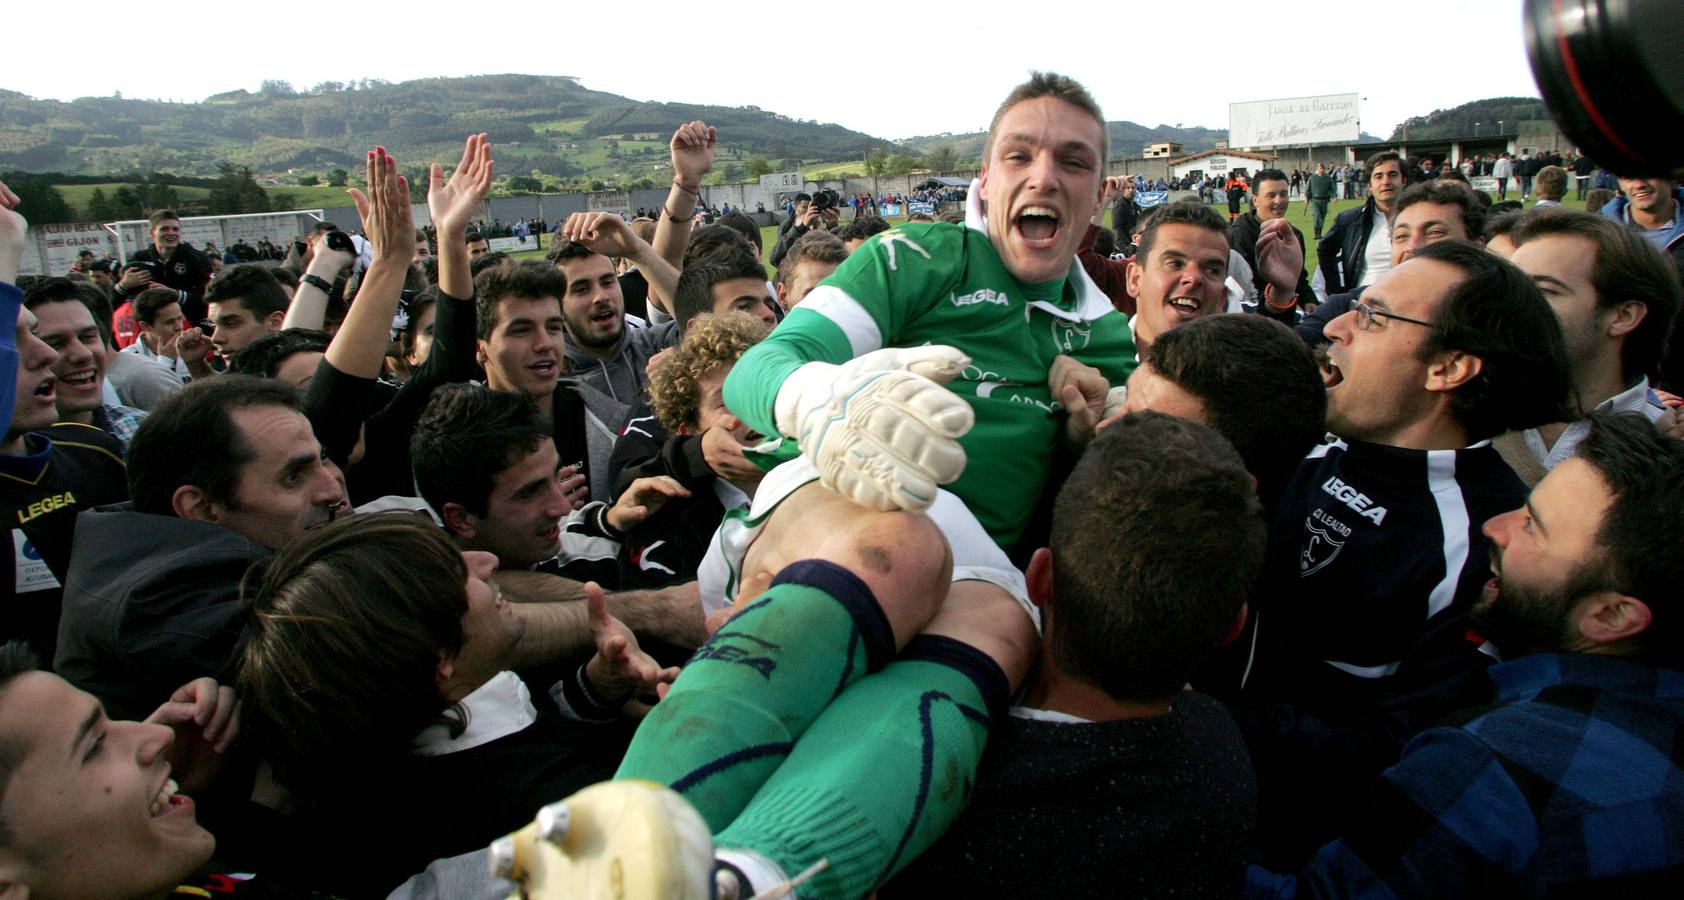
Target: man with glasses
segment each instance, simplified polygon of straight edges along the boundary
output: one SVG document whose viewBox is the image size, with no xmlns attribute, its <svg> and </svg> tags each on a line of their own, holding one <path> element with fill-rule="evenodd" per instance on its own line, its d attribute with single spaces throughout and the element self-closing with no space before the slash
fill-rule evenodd
<svg viewBox="0 0 1684 900">
<path fill-rule="evenodd" d="M 1291 867 L 1324 838 L 1301 824 L 1338 822 L 1355 790 L 1396 759 L 1405 739 L 1422 725 L 1466 703 L 1464 688 L 1487 662 L 1467 636 L 1465 618 L 1489 576 L 1488 550 L 1478 531 L 1486 520 L 1523 503 L 1526 488 L 1489 444 L 1495 435 L 1560 419 L 1570 384 L 1566 347 L 1551 307 L 1523 272 L 1473 243 L 1453 239 L 1424 246 L 1384 276 L 1327 327 L 1328 442 L 1312 450 L 1288 484 L 1271 525 L 1271 542 L 1248 633 L 1235 643 L 1234 675 L 1225 685 L 1258 766 L 1262 836 L 1271 862 Z"/>
<path fill-rule="evenodd" d="M 1390 212 L 1390 269 L 1413 257 L 1424 247 L 1445 239 L 1477 240 L 1483 232 L 1485 211 L 1467 185 L 1449 180 L 1432 180 L 1418 183 L 1403 190 L 1396 202 L 1395 212 Z M 1327 342 L 1324 332 L 1327 324 L 1350 310 L 1352 302 L 1373 282 L 1360 276 L 1343 294 L 1333 290 L 1331 277 L 1328 300 L 1298 322 L 1293 328 L 1313 347 Z M 1379 198 L 1383 192 L 1376 177 L 1374 197 Z M 1323 266 L 1329 264 L 1324 255 Z"/>
</svg>

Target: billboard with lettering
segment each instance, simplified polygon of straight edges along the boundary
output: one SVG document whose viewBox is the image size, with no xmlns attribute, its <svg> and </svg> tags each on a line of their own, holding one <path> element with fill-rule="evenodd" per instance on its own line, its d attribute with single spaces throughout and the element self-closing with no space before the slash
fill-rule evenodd
<svg viewBox="0 0 1684 900">
<path fill-rule="evenodd" d="M 1230 104 L 1230 128 L 1229 147 L 1253 148 L 1357 141 L 1360 134 L 1359 95 L 1353 93 L 1237 103 Z"/>
</svg>

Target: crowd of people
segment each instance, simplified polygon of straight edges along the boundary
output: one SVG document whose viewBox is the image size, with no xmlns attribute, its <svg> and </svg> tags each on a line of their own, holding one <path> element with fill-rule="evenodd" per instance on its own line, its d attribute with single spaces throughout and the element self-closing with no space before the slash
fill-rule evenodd
<svg viewBox="0 0 1684 900">
<path fill-rule="evenodd" d="M 688 898 L 1110 895 L 1296 897 L 1674 895 L 1684 884 L 1684 428 L 1679 421 L 1684 188 L 1628 177 L 1599 213 L 1543 207 L 1501 214 L 1462 180 L 1377 152 L 1359 170 L 1367 199 L 1309 239 L 1284 219 L 1290 203 L 1332 200 L 1332 178 L 1263 168 L 1244 183 L 1250 209 L 1230 219 L 1196 198 L 1140 209 L 1136 178 L 1105 178 L 1106 118 L 1080 83 L 1038 72 L 1001 102 L 963 211 L 892 226 L 869 212 L 843 221 L 837 197 L 796 196 L 765 268 L 759 227 L 738 209 L 701 224 L 701 186 L 726 135 L 697 120 L 672 134 L 670 193 L 652 215 L 571 214 L 541 260 L 492 252 L 477 216 L 492 185 L 492 146 L 470 135 L 455 167 L 430 166 L 427 229 L 417 229 L 394 152 L 370 150 L 355 235 L 323 222 L 275 265 L 239 261 L 214 274 L 168 210 L 151 216 L 150 245 L 119 271 L 19 281 L 29 212 L 0 184 L 1 394 L 7 422 L 0 472 L 15 549 L 0 642 L 0 888 L 28 897 L 291 896 Z"/>
</svg>

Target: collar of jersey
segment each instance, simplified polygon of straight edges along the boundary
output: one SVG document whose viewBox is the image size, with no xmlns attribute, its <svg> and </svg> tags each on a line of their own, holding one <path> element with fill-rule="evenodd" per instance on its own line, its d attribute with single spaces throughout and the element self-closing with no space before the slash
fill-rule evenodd
<svg viewBox="0 0 1684 900">
<path fill-rule="evenodd" d="M 1074 309 L 1065 309 L 1056 304 L 1041 300 L 1029 300 L 1025 306 L 1040 309 L 1057 318 L 1074 322 L 1092 321 L 1115 311 L 1110 301 L 1090 278 L 1078 258 L 1072 258 L 1067 281 L 1075 293 Z M 981 198 L 980 179 L 973 179 L 966 197 L 966 226 L 987 236 L 989 232 Z"/>
</svg>

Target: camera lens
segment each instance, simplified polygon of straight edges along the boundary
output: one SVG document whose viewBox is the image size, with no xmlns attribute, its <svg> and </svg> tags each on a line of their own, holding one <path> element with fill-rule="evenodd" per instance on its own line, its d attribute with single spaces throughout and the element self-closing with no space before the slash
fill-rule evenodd
<svg viewBox="0 0 1684 900">
<path fill-rule="evenodd" d="M 1590 158 L 1614 173 L 1631 177 L 1676 177 L 1684 172 L 1684 149 L 1676 139 L 1684 129 L 1684 55 L 1677 50 L 1684 42 L 1684 20 L 1674 0 L 1526 0 L 1524 17 L 1527 50 L 1540 91 L 1557 124 Z"/>
</svg>

